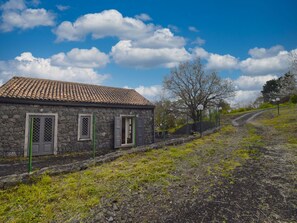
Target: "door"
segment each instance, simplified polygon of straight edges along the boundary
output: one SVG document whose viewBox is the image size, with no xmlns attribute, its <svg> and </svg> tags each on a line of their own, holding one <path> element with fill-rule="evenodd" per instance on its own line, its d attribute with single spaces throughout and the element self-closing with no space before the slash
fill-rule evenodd
<svg viewBox="0 0 297 223">
<path fill-rule="evenodd" d="M 55 124 L 54 116 L 32 116 L 33 120 L 33 127 L 32 148 L 32 154 L 33 156 L 46 155 L 53 154 L 54 152 L 54 122 Z"/>
</svg>

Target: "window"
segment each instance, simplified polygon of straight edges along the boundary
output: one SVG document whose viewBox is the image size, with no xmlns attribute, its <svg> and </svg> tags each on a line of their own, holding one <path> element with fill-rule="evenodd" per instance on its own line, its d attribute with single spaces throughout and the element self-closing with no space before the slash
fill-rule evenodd
<svg viewBox="0 0 297 223">
<path fill-rule="evenodd" d="M 92 115 L 90 114 L 79 114 L 78 127 L 78 140 L 80 141 L 87 140 L 91 140 L 92 138 Z"/>
</svg>

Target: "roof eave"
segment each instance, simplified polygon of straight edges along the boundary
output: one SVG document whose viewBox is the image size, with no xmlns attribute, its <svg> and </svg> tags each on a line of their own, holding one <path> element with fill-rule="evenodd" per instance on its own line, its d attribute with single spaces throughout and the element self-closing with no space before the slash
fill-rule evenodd
<svg viewBox="0 0 297 223">
<path fill-rule="evenodd" d="M 123 104 L 105 103 L 101 103 L 81 102 L 77 102 L 61 101 L 41 100 L 28 99 L 18 98 L 14 98 L 0 97 L 0 103 L 20 104 L 35 105 L 48 105 L 59 106 L 80 107 L 88 107 L 109 108 L 126 108 L 147 109 L 153 109 L 156 107 L 153 105 L 143 105 Z"/>
</svg>

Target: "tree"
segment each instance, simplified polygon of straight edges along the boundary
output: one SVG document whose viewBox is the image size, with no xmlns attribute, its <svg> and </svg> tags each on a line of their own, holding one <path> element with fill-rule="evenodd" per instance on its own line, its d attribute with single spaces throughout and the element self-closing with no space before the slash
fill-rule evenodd
<svg viewBox="0 0 297 223">
<path fill-rule="evenodd" d="M 281 97 L 289 96 L 295 93 L 297 93 L 297 82 L 295 77 L 292 72 L 291 73 L 290 71 L 283 76 L 282 76 L 278 79 L 280 87 L 280 91 L 279 92 Z"/>
<path fill-rule="evenodd" d="M 156 127 L 163 130 L 175 127 L 176 122 L 174 121 L 176 120 L 173 108 L 172 107 L 172 103 L 170 100 L 162 99 L 161 100 L 156 102 L 155 105 L 155 121 Z"/>
<path fill-rule="evenodd" d="M 297 104 L 297 95 L 292 95 L 290 99 L 293 104 Z"/>
<path fill-rule="evenodd" d="M 218 105 L 218 106 L 222 108 L 222 112 L 225 113 L 229 113 L 227 112 L 231 110 L 231 106 L 230 105 L 227 101 L 223 100 L 221 100 Z"/>
<path fill-rule="evenodd" d="M 291 52 L 290 56 L 291 60 L 291 69 L 290 69 L 292 74 L 296 76 L 294 77 L 297 77 L 297 52 L 296 50 L 292 52 Z"/>
<path fill-rule="evenodd" d="M 259 108 L 262 103 L 263 105 L 264 100 L 263 96 L 260 96 L 256 98 L 252 105 L 253 108 Z"/>
<path fill-rule="evenodd" d="M 266 81 L 266 82 L 263 87 L 263 90 L 261 92 L 263 96 L 264 100 L 264 102 L 268 102 L 272 99 L 276 97 L 277 94 L 278 96 L 280 86 L 279 83 L 279 81 L 275 79 L 271 79 L 273 80 Z"/>
<path fill-rule="evenodd" d="M 288 98 L 292 95 L 297 93 L 297 81 L 294 75 L 289 71 L 278 79 L 274 79 L 267 81 L 263 87 L 262 93 L 264 100 L 264 102 L 268 102 L 277 97 L 283 98 L 288 97 Z"/>
<path fill-rule="evenodd" d="M 222 100 L 229 97 L 234 96 L 235 89 L 231 81 L 222 79 L 218 76 L 216 72 L 209 73 L 205 73 L 203 66 L 199 58 L 192 61 L 187 61 L 179 64 L 179 66 L 171 70 L 170 74 L 166 76 L 163 83 L 164 87 L 170 94 L 174 99 L 174 100 L 179 102 L 182 107 L 186 109 L 188 116 L 192 118 L 195 122 L 199 121 L 199 114 L 197 108 L 200 103 L 206 108 L 217 105 Z"/>
</svg>

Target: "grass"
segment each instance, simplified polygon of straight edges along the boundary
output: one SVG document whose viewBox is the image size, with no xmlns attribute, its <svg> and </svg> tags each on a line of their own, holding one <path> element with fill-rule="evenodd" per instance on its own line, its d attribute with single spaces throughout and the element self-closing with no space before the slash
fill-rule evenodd
<svg viewBox="0 0 297 223">
<path fill-rule="evenodd" d="M 286 138 L 288 143 L 291 144 L 297 144 L 297 106 L 293 104 L 292 104 L 287 107 L 284 107 L 280 109 L 280 115 L 276 115 L 278 114 L 274 111 L 273 113 L 272 111 L 265 116 L 267 117 L 260 122 L 265 126 L 274 127 L 277 131 L 279 135 L 280 134 L 285 138 Z"/>
<path fill-rule="evenodd" d="M 193 168 L 197 171 L 209 171 L 209 175 L 215 174 L 224 177 L 229 177 L 234 169 L 249 159 L 254 151 L 250 149 L 250 145 L 259 143 L 259 139 L 256 135 L 252 127 L 250 127 L 246 136 L 241 140 L 238 148 L 230 149 L 237 131 L 234 127 L 227 125 L 221 131 L 200 139 L 195 140 L 180 146 L 170 147 L 137 154 L 125 155 L 112 162 L 108 163 L 79 172 L 52 177 L 45 175 L 33 184 L 29 185 L 24 184 L 0 192 L 0 222 L 48 222 L 49 220 L 60 222 L 68 222 L 74 219 L 83 219 L 88 216 L 91 209 L 101 204 L 102 199 L 111 199 L 119 201 L 126 199 L 132 192 L 145 190 L 149 186 L 154 186 L 165 189 L 180 181 L 185 181 L 185 174 L 188 170 Z M 192 190 L 196 193 L 199 189 L 199 185 L 194 185 Z M 192 178 L 191 174 L 188 178 Z"/>
<path fill-rule="evenodd" d="M 84 218 L 91 207 L 97 205 L 102 197 L 112 197 L 116 199 L 120 198 L 120 193 L 127 191 L 138 190 L 144 185 L 150 183 L 157 183 L 166 186 L 172 181 L 179 179 L 170 173 L 175 169 L 175 163 L 190 153 L 192 149 L 183 149 L 171 148 L 168 150 L 159 150 L 151 151 L 144 154 L 137 154 L 127 155 L 120 158 L 113 162 L 109 163 L 83 171 L 56 177 L 43 176 L 41 180 L 31 185 L 23 185 L 4 191 L 0 191 L 0 222 L 43 222 L 47 219 L 54 219 L 58 221 L 64 221 L 73 217 L 78 218 Z"/>
</svg>

